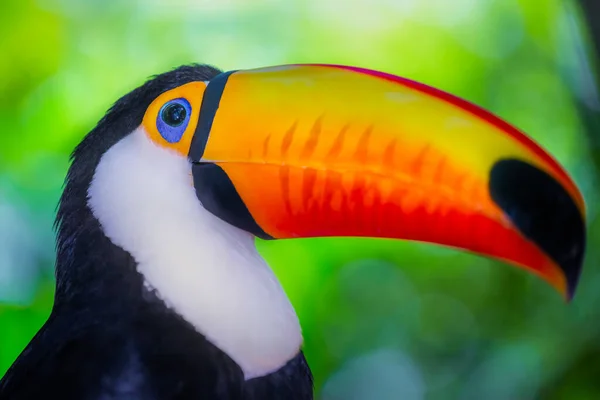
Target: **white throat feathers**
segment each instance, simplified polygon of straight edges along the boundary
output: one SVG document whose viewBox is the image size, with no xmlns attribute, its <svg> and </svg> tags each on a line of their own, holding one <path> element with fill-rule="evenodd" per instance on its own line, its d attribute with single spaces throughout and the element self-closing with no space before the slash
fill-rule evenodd
<svg viewBox="0 0 600 400">
<path fill-rule="evenodd" d="M 242 368 L 246 379 L 263 376 L 277 370 L 299 353 L 302 343 L 301 330 L 297 316 L 283 289 L 270 268 L 256 250 L 254 236 L 223 221 L 204 209 L 196 196 L 191 177 L 191 165 L 185 157 L 154 144 L 141 126 L 108 150 L 101 159 L 88 192 L 88 203 L 94 215 L 99 221 L 107 237 L 116 245 L 129 252 L 137 263 L 138 271 L 168 306 L 184 318 L 212 343 L 227 354 Z"/>
</svg>

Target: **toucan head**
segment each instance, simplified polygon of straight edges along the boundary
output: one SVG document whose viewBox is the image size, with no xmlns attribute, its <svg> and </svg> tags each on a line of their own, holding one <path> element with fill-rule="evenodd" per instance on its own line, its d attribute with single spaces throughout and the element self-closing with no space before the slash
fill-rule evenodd
<svg viewBox="0 0 600 400">
<path fill-rule="evenodd" d="M 120 100 L 78 148 L 69 177 L 86 181 L 88 205 L 110 239 L 133 255 L 138 263 L 150 265 L 142 273 L 163 292 L 178 292 L 188 282 L 200 286 L 207 276 L 195 278 L 195 265 L 214 264 L 240 267 L 220 267 L 208 272 L 212 280 L 194 298 L 210 292 L 216 306 L 204 308 L 203 320 L 217 319 L 215 308 L 222 312 L 233 295 L 252 287 L 249 297 L 261 296 L 263 286 L 249 284 L 255 272 L 248 272 L 242 260 L 257 257 L 253 251 L 253 238 L 280 239 L 333 236 L 392 238 L 427 242 L 458 248 L 514 264 L 541 276 L 568 299 L 574 295 L 583 259 L 586 239 L 584 201 L 576 185 L 554 158 L 519 130 L 471 103 L 426 85 L 384 73 L 352 67 L 331 65 L 290 65 L 222 73 L 210 67 L 188 66 L 159 76 Z M 171 272 L 179 265 L 187 265 L 186 274 L 176 283 Z M 203 299 L 187 300 L 173 306 L 179 309 L 192 308 Z M 226 290 L 218 282 L 231 281 L 235 275 L 239 285 Z M 77 172 L 77 164 L 90 166 L 88 173 Z M 68 213 L 68 199 L 63 197 L 63 214 Z M 216 340 L 228 334 L 226 325 Z M 256 302 L 256 313 L 264 312 Z"/>
</svg>

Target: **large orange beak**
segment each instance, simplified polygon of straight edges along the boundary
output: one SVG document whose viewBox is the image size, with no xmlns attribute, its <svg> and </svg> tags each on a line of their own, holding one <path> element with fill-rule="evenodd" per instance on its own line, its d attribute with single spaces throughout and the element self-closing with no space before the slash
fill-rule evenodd
<svg viewBox="0 0 600 400">
<path fill-rule="evenodd" d="M 525 268 L 541 276 L 569 299 L 574 293 L 580 272 L 585 248 L 585 214 L 583 196 L 561 166 L 544 150 L 514 127 L 476 106 L 451 95 L 419 83 L 383 73 L 351 67 L 327 65 L 291 65 L 223 73 L 208 83 L 190 153 L 196 190 L 204 206 L 223 220 L 264 238 L 290 238 L 336 236 L 352 236 L 393 238 L 429 242 L 459 248 L 506 261 Z"/>
</svg>

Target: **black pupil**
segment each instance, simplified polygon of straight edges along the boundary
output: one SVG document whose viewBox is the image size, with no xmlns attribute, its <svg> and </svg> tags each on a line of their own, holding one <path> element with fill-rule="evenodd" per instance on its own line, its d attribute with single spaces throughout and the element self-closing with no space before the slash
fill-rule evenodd
<svg viewBox="0 0 600 400">
<path fill-rule="evenodd" d="M 164 122 L 170 126 L 175 127 L 179 126 L 185 121 L 187 112 L 184 106 L 178 103 L 173 103 L 166 106 L 163 110 L 161 116 Z"/>
</svg>

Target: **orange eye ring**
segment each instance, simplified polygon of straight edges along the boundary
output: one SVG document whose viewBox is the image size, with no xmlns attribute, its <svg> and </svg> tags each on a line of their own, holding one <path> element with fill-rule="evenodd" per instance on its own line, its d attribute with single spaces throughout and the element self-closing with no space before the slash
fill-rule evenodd
<svg viewBox="0 0 600 400">
<path fill-rule="evenodd" d="M 202 100 L 206 86 L 206 82 L 191 82 L 161 94 L 151 103 L 144 116 L 142 125 L 151 140 L 159 146 L 173 150 L 187 158 L 191 143 L 197 124 Z M 171 113 L 170 117 L 164 113 Z M 182 123 L 176 126 L 177 121 Z M 181 120 L 184 114 L 185 119 Z"/>
</svg>

